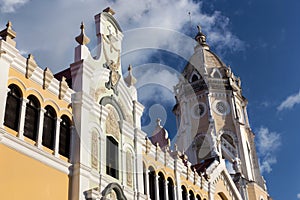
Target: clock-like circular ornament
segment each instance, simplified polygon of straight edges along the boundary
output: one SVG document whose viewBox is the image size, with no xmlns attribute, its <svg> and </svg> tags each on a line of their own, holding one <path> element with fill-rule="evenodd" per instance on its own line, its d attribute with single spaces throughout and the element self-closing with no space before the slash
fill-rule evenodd
<svg viewBox="0 0 300 200">
<path fill-rule="evenodd" d="M 225 101 L 221 100 L 215 100 L 213 103 L 213 108 L 214 112 L 215 112 L 219 115 L 226 115 L 230 112 L 230 108 L 229 104 Z"/>
<path fill-rule="evenodd" d="M 198 102 L 200 103 L 195 103 L 197 104 L 193 105 L 192 110 L 192 117 L 198 119 L 205 115 L 206 111 L 206 105 L 202 102 Z"/>
</svg>

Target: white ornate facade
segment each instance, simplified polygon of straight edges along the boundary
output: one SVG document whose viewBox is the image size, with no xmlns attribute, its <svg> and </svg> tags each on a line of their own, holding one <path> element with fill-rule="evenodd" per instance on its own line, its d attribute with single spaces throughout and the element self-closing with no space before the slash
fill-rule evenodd
<svg viewBox="0 0 300 200">
<path fill-rule="evenodd" d="M 13 39 L 16 35 L 9 22 L 6 29 L 0 32 L 0 65 L 1 69 L 0 88 L 0 156 L 6 160 L 0 164 L 0 194 L 7 199 L 29 198 L 34 199 L 139 199 L 184 200 L 188 199 L 215 200 L 243 199 L 248 200 L 266 200 L 270 198 L 264 185 L 264 180 L 260 175 L 253 137 L 249 124 L 246 109 L 247 100 L 241 95 L 240 80 L 209 49 L 205 41 L 205 36 L 200 30 L 196 38 L 198 45 L 183 73 L 184 78 L 175 86 L 176 104 L 173 110 L 180 122 L 178 129 L 177 144 L 172 150 L 165 129 L 159 125 L 152 137 L 148 138 L 146 133 L 141 130 L 141 118 L 144 107 L 139 103 L 134 78 L 129 67 L 129 74 L 126 78 L 122 75 L 120 54 L 123 35 L 119 25 L 113 16 L 114 11 L 109 8 L 95 16 L 96 34 L 99 47 L 96 58 L 92 56 L 87 46 L 89 39 L 84 32 L 84 24 L 81 25 L 81 33 L 76 38 L 78 45 L 75 49 L 74 61 L 69 68 L 55 75 L 47 68 L 43 70 L 36 64 L 32 55 L 25 58 L 20 54 Z M 235 173 L 230 175 L 226 167 L 226 163 L 232 163 Z M 16 184 L 22 186 L 19 192 L 11 193 Z M 27 180 L 31 184 L 24 184 Z"/>
</svg>

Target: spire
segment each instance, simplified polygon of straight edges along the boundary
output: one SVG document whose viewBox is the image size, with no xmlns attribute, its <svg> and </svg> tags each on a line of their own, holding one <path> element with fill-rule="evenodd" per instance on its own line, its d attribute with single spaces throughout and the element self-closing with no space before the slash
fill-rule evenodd
<svg viewBox="0 0 300 200">
<path fill-rule="evenodd" d="M 16 36 L 16 32 L 12 29 L 12 24 L 9 20 L 6 25 L 6 29 L 5 29 L 0 32 L 0 37 L 2 37 L 4 41 L 5 41 L 14 46 L 14 47 L 16 46 L 16 42 L 13 40 Z"/>
<path fill-rule="evenodd" d="M 135 77 L 133 76 L 132 71 L 132 65 L 129 65 L 128 70 L 128 76 L 124 79 L 126 83 L 128 86 L 129 87 L 134 85 L 137 81 Z"/>
<path fill-rule="evenodd" d="M 195 36 L 195 40 L 202 46 L 208 49 L 209 49 L 209 47 L 206 42 L 206 35 L 202 33 L 201 26 L 199 25 L 197 25 L 198 31 L 197 35 Z"/>
<path fill-rule="evenodd" d="M 85 35 L 84 28 L 84 24 L 85 23 L 81 22 L 81 26 L 80 27 L 81 31 L 80 35 L 75 38 L 76 41 L 81 45 L 85 45 L 89 43 L 90 41 L 90 39 Z"/>
</svg>

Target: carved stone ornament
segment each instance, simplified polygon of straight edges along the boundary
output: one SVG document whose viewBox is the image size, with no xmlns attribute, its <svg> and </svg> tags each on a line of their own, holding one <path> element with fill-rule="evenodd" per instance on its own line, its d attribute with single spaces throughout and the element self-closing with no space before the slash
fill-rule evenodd
<svg viewBox="0 0 300 200">
<path fill-rule="evenodd" d="M 110 34 L 108 35 L 106 35 L 102 34 L 103 41 L 102 45 L 104 55 L 106 62 L 104 65 L 104 67 L 110 70 L 110 74 L 109 81 L 105 83 L 105 85 L 108 89 L 112 89 L 115 94 L 118 95 L 117 87 L 121 76 L 118 71 L 120 68 L 120 49 L 117 48 L 114 44 L 116 41 L 112 38 L 114 38 L 112 33 L 109 30 Z M 107 45 L 109 48 L 109 50 L 106 49 Z"/>
<path fill-rule="evenodd" d="M 118 67 L 116 63 L 113 63 L 115 62 L 111 60 L 105 64 L 104 63 L 104 67 L 110 70 L 109 79 L 109 81 L 105 83 L 106 88 L 111 89 L 112 89 L 115 94 L 118 95 L 117 87 L 121 76 L 118 71 L 117 72 Z"/>
<path fill-rule="evenodd" d="M 30 78 L 32 75 L 34 71 L 37 67 L 37 65 L 34 59 L 34 56 L 31 54 L 29 54 L 26 61 L 26 78 Z"/>
<path fill-rule="evenodd" d="M 97 171 L 98 167 L 98 135 L 96 131 L 93 131 L 92 134 L 92 138 L 91 153 L 91 160 L 92 168 L 96 169 Z"/>
<path fill-rule="evenodd" d="M 108 115 L 106 121 L 106 133 L 109 134 L 113 135 L 117 140 L 119 140 L 120 134 L 119 122 L 119 118 L 117 113 L 115 109 L 113 107 L 109 107 L 109 110 Z"/>
<path fill-rule="evenodd" d="M 132 159 L 133 161 L 132 156 L 130 151 L 127 151 L 126 154 L 126 168 L 127 172 L 126 170 L 127 174 L 127 185 L 131 187 L 133 186 L 133 180 L 132 173 L 133 169 L 132 171 L 133 166 L 132 161 Z"/>
</svg>

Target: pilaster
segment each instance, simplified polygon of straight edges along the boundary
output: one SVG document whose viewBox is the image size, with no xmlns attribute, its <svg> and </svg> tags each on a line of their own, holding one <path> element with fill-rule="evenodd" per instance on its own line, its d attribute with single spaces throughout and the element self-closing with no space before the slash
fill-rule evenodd
<svg viewBox="0 0 300 200">
<path fill-rule="evenodd" d="M 24 98 L 22 99 L 21 108 L 20 118 L 19 129 L 18 136 L 22 141 L 24 138 L 24 129 L 25 119 L 26 109 L 26 105 L 29 101 L 28 99 Z"/>
<path fill-rule="evenodd" d="M 42 146 L 42 141 L 43 127 L 44 119 L 44 115 L 46 111 L 44 108 L 42 108 L 40 109 L 39 118 L 39 126 L 36 145 L 39 148 L 43 147 Z"/>
<path fill-rule="evenodd" d="M 62 120 L 59 118 L 57 118 L 56 121 L 56 126 L 55 139 L 54 146 L 55 144 L 54 149 L 54 154 L 57 158 L 59 155 L 59 146 L 60 130 L 60 124 Z"/>
</svg>

